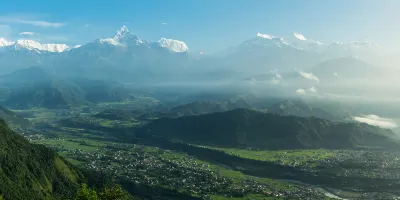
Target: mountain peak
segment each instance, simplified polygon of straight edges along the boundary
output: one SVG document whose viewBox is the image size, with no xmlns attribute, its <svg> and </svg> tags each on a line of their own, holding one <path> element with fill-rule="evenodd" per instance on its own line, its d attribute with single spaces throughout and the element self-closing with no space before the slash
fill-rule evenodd
<svg viewBox="0 0 400 200">
<path fill-rule="evenodd" d="M 24 49 L 33 50 L 47 51 L 52 52 L 62 52 L 68 50 L 69 48 L 70 47 L 65 44 L 42 44 L 36 41 L 32 40 L 17 40 L 14 44 L 16 50 L 18 50 L 22 48 Z"/>
<path fill-rule="evenodd" d="M 174 39 L 161 38 L 158 42 L 161 47 L 166 48 L 174 52 L 185 52 L 189 50 L 187 46 L 183 41 L 173 40 Z"/>
<path fill-rule="evenodd" d="M 268 39 L 274 39 L 279 38 L 268 34 L 257 33 L 257 35 L 256 36 L 261 38 Z"/>
<path fill-rule="evenodd" d="M 0 47 L 8 46 L 12 45 L 12 42 L 9 41 L 4 38 L 0 38 Z"/>
<path fill-rule="evenodd" d="M 114 34 L 113 40 L 114 39 L 119 40 L 124 38 L 128 35 L 130 35 L 129 29 L 124 25 Z"/>
<path fill-rule="evenodd" d="M 304 41 L 308 39 L 302 34 L 297 32 L 293 32 L 294 37 L 298 39 Z"/>
</svg>

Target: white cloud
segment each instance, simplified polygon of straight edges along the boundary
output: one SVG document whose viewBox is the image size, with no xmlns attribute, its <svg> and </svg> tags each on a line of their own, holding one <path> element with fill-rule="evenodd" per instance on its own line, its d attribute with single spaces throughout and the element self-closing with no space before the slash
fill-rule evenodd
<svg viewBox="0 0 400 200">
<path fill-rule="evenodd" d="M 313 93 L 317 93 L 317 91 L 315 87 L 313 86 L 307 90 Z"/>
<path fill-rule="evenodd" d="M 316 88 L 312 86 L 311 88 L 307 89 L 303 89 L 301 88 L 296 90 L 296 94 L 301 95 L 308 95 L 313 96 L 317 94 L 317 90 Z"/>
<path fill-rule="evenodd" d="M 297 39 L 302 40 L 307 40 L 304 35 L 300 34 L 302 33 L 294 32 L 293 34 Z"/>
<path fill-rule="evenodd" d="M 21 35 L 28 35 L 29 36 L 36 35 L 36 33 L 32 32 L 22 32 L 18 34 Z"/>
<path fill-rule="evenodd" d="M 24 24 L 36 26 L 45 27 L 50 27 L 54 28 L 61 27 L 65 25 L 64 23 L 55 22 L 51 22 L 39 20 L 36 20 L 24 19 L 17 17 L 4 16 L 0 16 L 0 22 L 5 23 L 11 23 Z"/>
<path fill-rule="evenodd" d="M 168 25 L 167 24 L 166 22 L 164 22 L 160 24 L 164 25 Z"/>
<path fill-rule="evenodd" d="M 336 77 L 339 77 L 339 74 L 336 72 L 335 72 L 332 74 Z"/>
<path fill-rule="evenodd" d="M 307 73 L 302 71 L 299 71 L 299 73 L 302 77 L 307 79 L 312 80 L 319 82 L 320 80 L 315 75 L 311 73 Z"/>
<path fill-rule="evenodd" d="M 396 128 L 399 126 L 392 120 L 393 119 L 380 117 L 376 115 L 364 115 L 360 116 L 357 116 L 353 117 L 354 120 L 372 125 L 379 126 L 379 127 L 393 129 L 391 128 Z"/>
<path fill-rule="evenodd" d="M 305 95 L 307 93 L 306 90 L 302 89 L 297 89 L 296 92 L 298 95 Z"/>
</svg>

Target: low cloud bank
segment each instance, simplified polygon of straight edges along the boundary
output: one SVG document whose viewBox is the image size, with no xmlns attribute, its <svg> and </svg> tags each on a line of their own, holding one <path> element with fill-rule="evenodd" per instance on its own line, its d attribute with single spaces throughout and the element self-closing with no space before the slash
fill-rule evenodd
<svg viewBox="0 0 400 200">
<path fill-rule="evenodd" d="M 380 117 L 376 115 L 364 115 L 360 116 L 354 116 L 353 119 L 359 122 L 367 123 L 368 124 L 378 126 L 383 128 L 387 128 L 391 129 L 396 128 L 399 126 L 392 120 L 393 119 Z"/>
</svg>

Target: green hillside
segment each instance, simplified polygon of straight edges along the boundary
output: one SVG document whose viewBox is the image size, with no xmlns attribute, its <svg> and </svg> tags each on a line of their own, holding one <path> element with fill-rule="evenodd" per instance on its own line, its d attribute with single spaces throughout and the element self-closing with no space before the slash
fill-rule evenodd
<svg viewBox="0 0 400 200">
<path fill-rule="evenodd" d="M 142 128 L 141 132 L 145 134 L 149 134 L 182 140 L 187 142 L 225 147 L 251 147 L 267 149 L 286 149 L 309 148 L 327 148 L 331 149 L 346 148 L 360 148 L 364 147 L 373 148 L 400 148 L 398 144 L 387 137 L 389 135 L 394 134 L 392 131 L 383 129 L 365 124 L 355 123 L 338 123 L 313 117 L 307 118 L 292 116 L 279 116 L 275 114 L 264 113 L 246 109 L 236 109 L 231 111 L 195 116 L 182 117 L 173 119 L 165 118 L 157 120 Z"/>
<path fill-rule="evenodd" d="M 20 127 L 24 128 L 25 127 L 29 127 L 31 124 L 28 119 L 23 118 L 23 117 L 18 115 L 14 112 L 5 108 L 0 106 L 0 119 L 4 119 L 10 126 L 16 127 Z"/>
<path fill-rule="evenodd" d="M 37 145 L 31 144 L 21 136 L 12 132 L 6 124 L 4 120 L 0 120 L 0 192 L 5 200 L 38 200 L 67 199 L 73 197 L 80 181 L 82 181 L 83 175 L 70 164 L 60 157 L 53 151 L 41 145 Z"/>
</svg>

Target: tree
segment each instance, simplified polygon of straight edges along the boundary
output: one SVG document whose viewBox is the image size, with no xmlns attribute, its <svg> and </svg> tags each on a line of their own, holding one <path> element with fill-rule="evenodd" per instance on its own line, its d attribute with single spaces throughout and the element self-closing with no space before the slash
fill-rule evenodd
<svg viewBox="0 0 400 200">
<path fill-rule="evenodd" d="M 80 188 L 78 190 L 76 195 L 75 200 L 98 200 L 97 194 L 96 191 L 90 188 L 88 188 L 86 184 L 82 184 Z"/>
<path fill-rule="evenodd" d="M 99 200 L 122 200 L 126 195 L 124 191 L 120 185 L 116 185 L 118 186 L 110 187 L 105 187 L 99 194 Z"/>
<path fill-rule="evenodd" d="M 120 185 L 118 185 L 110 187 L 107 187 L 103 188 L 98 194 L 95 189 L 89 188 L 88 188 L 86 184 L 82 184 L 80 188 L 78 190 L 76 195 L 75 200 L 123 200 L 127 195 Z"/>
</svg>

